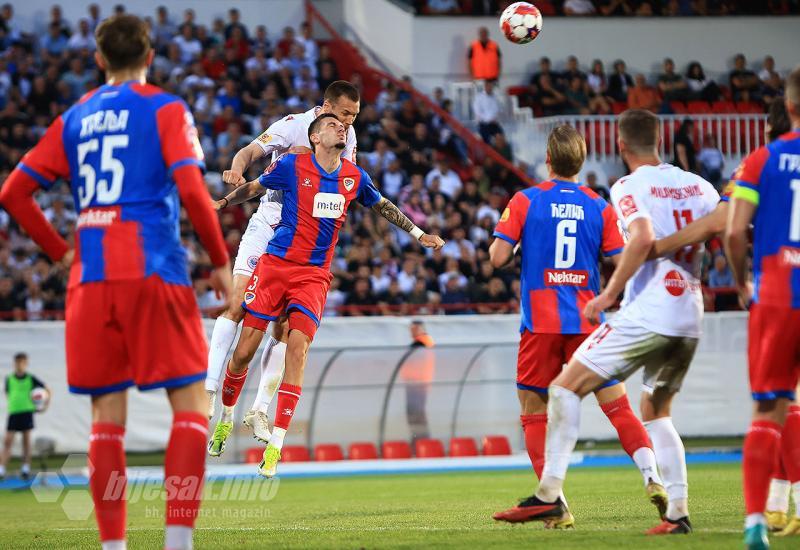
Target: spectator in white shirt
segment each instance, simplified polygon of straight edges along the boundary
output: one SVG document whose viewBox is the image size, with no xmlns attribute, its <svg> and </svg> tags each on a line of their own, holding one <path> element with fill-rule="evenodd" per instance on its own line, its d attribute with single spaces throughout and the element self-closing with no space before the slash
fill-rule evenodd
<svg viewBox="0 0 800 550">
<path fill-rule="evenodd" d="M 451 237 L 442 248 L 442 252 L 445 257 L 452 258 L 459 260 L 471 261 L 475 254 L 475 247 L 473 243 L 466 239 L 466 233 L 464 227 L 455 227 L 452 231 Z"/>
<path fill-rule="evenodd" d="M 397 281 L 401 291 L 404 294 L 409 294 L 413 289 L 417 279 L 415 271 L 416 271 L 415 261 L 411 259 L 406 259 L 403 263 L 402 270 L 397 275 Z"/>
<path fill-rule="evenodd" d="M 70 38 L 66 47 L 71 51 L 75 51 L 83 49 L 94 51 L 96 48 L 94 36 L 92 34 L 89 22 L 85 19 L 81 19 L 79 22 L 78 32 L 74 33 Z"/>
<path fill-rule="evenodd" d="M 719 190 L 722 180 L 722 173 L 724 166 L 724 157 L 720 150 L 718 149 L 715 136 L 711 134 L 707 134 L 704 139 L 703 146 L 697 157 L 697 159 L 700 169 L 700 175 L 717 188 Z"/>
<path fill-rule="evenodd" d="M 366 159 L 368 171 L 376 177 L 383 172 L 388 169 L 391 163 L 396 160 L 396 156 L 394 152 L 390 150 L 385 140 L 380 139 L 375 142 L 375 150 L 364 155 Z"/>
<path fill-rule="evenodd" d="M 390 163 L 388 168 L 383 174 L 381 182 L 381 193 L 388 198 L 394 201 L 397 197 L 401 188 L 405 185 L 406 181 L 405 175 L 401 169 L 399 160 L 395 159 Z"/>
<path fill-rule="evenodd" d="M 304 47 L 305 59 L 309 64 L 316 65 L 318 58 L 318 49 L 316 41 L 312 37 L 311 26 L 309 22 L 303 22 L 300 27 L 300 36 L 296 40 Z"/>
<path fill-rule="evenodd" d="M 591 0 L 566 0 L 563 6 L 564 14 L 569 16 L 576 15 L 592 15 L 596 13 L 596 9 Z"/>
<path fill-rule="evenodd" d="M 473 111 L 478 122 L 478 130 L 483 140 L 487 143 L 491 143 L 493 136 L 499 133 L 503 133 L 502 128 L 497 121 L 500 114 L 501 106 L 499 101 L 494 94 L 494 84 L 487 80 L 484 84 L 484 89 L 475 95 L 472 105 Z"/>
<path fill-rule="evenodd" d="M 435 166 L 426 176 L 426 187 L 431 188 L 434 179 L 438 177 L 439 183 L 439 190 L 450 199 L 454 199 L 459 193 L 463 186 L 460 178 L 457 173 L 450 168 L 448 162 L 444 157 L 437 161 Z"/>
<path fill-rule="evenodd" d="M 193 35 L 191 26 L 184 24 L 180 35 L 176 36 L 173 40 L 178 46 L 180 50 L 180 59 L 183 64 L 191 64 L 202 52 L 202 45 Z"/>
</svg>

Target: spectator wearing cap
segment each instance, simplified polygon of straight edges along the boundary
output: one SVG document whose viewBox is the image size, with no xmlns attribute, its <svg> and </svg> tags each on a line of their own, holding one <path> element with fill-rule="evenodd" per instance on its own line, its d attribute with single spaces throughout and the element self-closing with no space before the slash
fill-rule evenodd
<svg viewBox="0 0 800 550">
<path fill-rule="evenodd" d="M 478 39 L 473 41 L 470 46 L 467 54 L 471 76 L 475 80 L 485 80 L 496 82 L 499 78 L 501 71 L 501 59 L 502 55 L 497 43 L 489 38 L 489 30 L 485 27 L 481 27 L 478 32 Z"/>
<path fill-rule="evenodd" d="M 473 111 L 478 123 L 478 130 L 481 137 L 486 143 L 491 143 L 493 137 L 497 134 L 503 133 L 503 129 L 498 122 L 501 108 L 500 103 L 494 92 L 494 82 L 486 80 L 483 85 L 483 89 L 475 95 L 472 104 Z"/>
</svg>

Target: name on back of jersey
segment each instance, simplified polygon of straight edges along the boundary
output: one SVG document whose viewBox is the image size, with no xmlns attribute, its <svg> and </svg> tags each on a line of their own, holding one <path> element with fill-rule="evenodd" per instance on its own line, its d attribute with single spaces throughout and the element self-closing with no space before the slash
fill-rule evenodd
<svg viewBox="0 0 800 550">
<path fill-rule="evenodd" d="M 651 186 L 650 193 L 653 197 L 660 198 L 665 198 L 678 200 L 685 199 L 696 196 L 703 196 L 703 190 L 699 184 L 695 184 L 690 186 L 680 187 L 661 187 Z"/>
<path fill-rule="evenodd" d="M 97 133 L 112 132 L 117 132 L 126 130 L 129 117 L 129 110 L 123 109 L 118 112 L 111 110 L 106 110 L 98 111 L 81 119 L 81 126 L 80 139 Z"/>
<path fill-rule="evenodd" d="M 314 218 L 322 218 L 337 219 L 343 215 L 346 199 L 342 194 L 332 193 L 318 192 L 314 198 L 314 206 L 312 214 Z"/>
<path fill-rule="evenodd" d="M 779 159 L 779 170 L 782 171 L 796 172 L 800 172 L 800 155 L 792 154 L 781 153 Z"/>
<path fill-rule="evenodd" d="M 569 203 L 561 204 L 563 203 L 551 203 L 551 218 L 584 220 L 584 210 L 582 205 Z"/>
</svg>

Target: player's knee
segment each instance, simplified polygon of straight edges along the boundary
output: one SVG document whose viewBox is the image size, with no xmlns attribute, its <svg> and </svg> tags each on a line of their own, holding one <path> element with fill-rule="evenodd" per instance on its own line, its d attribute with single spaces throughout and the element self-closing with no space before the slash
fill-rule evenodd
<svg viewBox="0 0 800 550">
<path fill-rule="evenodd" d="M 235 304 L 233 303 L 229 304 L 228 308 L 223 315 L 228 319 L 236 323 L 239 323 L 243 320 L 245 313 L 241 306 L 241 302 Z"/>
<path fill-rule="evenodd" d="M 231 357 L 230 370 L 233 374 L 239 374 L 245 370 L 252 360 L 255 354 L 256 348 L 251 346 L 237 346 L 237 347 Z"/>
</svg>

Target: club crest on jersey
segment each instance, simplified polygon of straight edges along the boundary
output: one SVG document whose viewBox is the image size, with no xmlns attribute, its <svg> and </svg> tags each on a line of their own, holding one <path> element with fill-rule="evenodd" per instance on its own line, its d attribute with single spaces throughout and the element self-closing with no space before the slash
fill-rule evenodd
<svg viewBox="0 0 800 550">
<path fill-rule="evenodd" d="M 249 267 L 254 270 L 255 269 L 257 265 L 259 260 L 259 256 L 257 256 L 253 255 L 248 258 L 247 263 L 248 267 Z"/>
<path fill-rule="evenodd" d="M 343 179 L 343 184 L 347 192 L 351 191 L 355 184 L 355 182 L 354 178 L 351 178 L 347 177 Z"/>
<path fill-rule="evenodd" d="M 245 304 L 249 304 L 248 305 L 254 301 L 256 296 L 254 292 L 253 292 L 247 291 L 249 292 L 245 292 L 244 298 Z"/>
<path fill-rule="evenodd" d="M 624 195 L 619 201 L 619 206 L 624 218 L 627 217 L 639 211 L 632 195 Z"/>
</svg>

